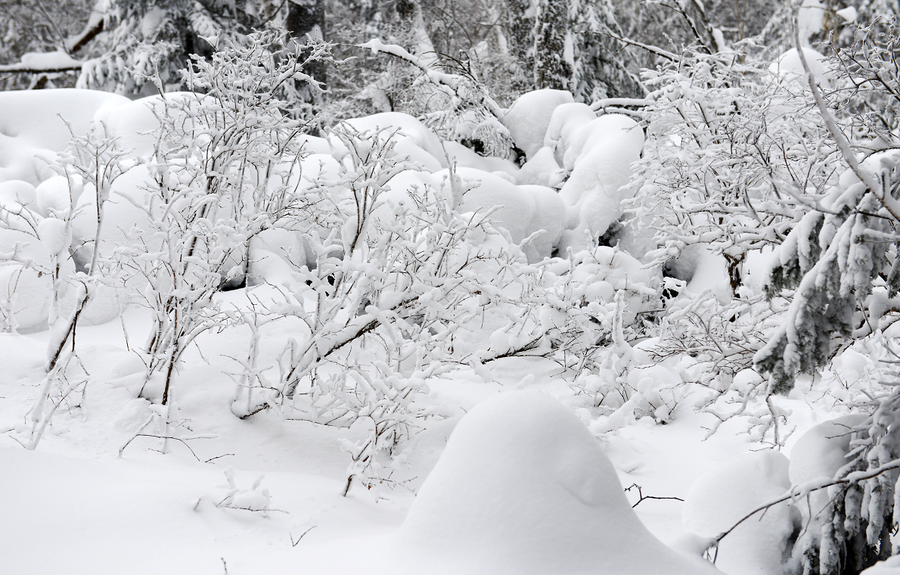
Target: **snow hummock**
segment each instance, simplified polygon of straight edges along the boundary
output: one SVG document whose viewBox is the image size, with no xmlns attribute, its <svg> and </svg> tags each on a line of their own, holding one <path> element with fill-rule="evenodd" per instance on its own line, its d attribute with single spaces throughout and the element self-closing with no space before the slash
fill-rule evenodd
<svg viewBox="0 0 900 575">
<path fill-rule="evenodd" d="M 566 167 L 572 165 L 572 173 L 560 191 L 560 196 L 570 208 L 567 229 L 559 247 L 560 253 L 570 246 L 577 251 L 585 247 L 585 232 L 595 239 L 603 234 L 622 214 L 621 202 L 629 196 L 627 185 L 632 173 L 631 164 L 639 159 L 644 141 L 643 131 L 634 119 L 618 114 L 609 114 L 592 121 L 581 128 L 575 138 L 576 142 L 566 152 L 565 161 Z"/>
<path fill-rule="evenodd" d="M 518 391 L 493 396 L 476 405 L 457 425 L 442 456 L 421 489 L 399 533 L 398 544 L 442 567 L 441 573 L 542 574 L 602 573 L 606 575 L 681 574 L 716 573 L 715 569 L 699 559 L 679 555 L 651 535 L 631 509 L 613 466 L 597 442 L 576 416 L 551 397 L 534 391 Z"/>
<path fill-rule="evenodd" d="M 554 111 L 560 105 L 573 103 L 574 99 L 570 92 L 559 90 L 544 89 L 525 93 L 516 100 L 502 119 L 503 124 L 508 128 L 511 137 L 518 148 L 525 152 L 527 159 L 531 159 L 536 152 L 544 146 L 544 139 Z"/>
<path fill-rule="evenodd" d="M 806 74 L 796 48 L 792 48 L 784 53 L 768 67 L 771 73 L 804 83 L 806 82 Z M 815 79 L 825 87 L 831 87 L 832 76 L 829 71 L 827 59 L 820 53 L 810 47 L 803 47 L 803 53 L 809 67 Z"/>
<path fill-rule="evenodd" d="M 485 172 L 471 168 L 457 168 L 457 174 L 465 182 L 463 200 L 458 208 L 460 212 L 476 212 L 485 213 L 490 210 L 492 220 L 508 231 L 513 243 L 518 244 L 533 234 L 540 232 L 541 235 L 523 247 L 529 262 L 538 261 L 550 255 L 562 232 L 566 214 L 566 207 L 558 194 L 550 188 L 536 185 L 528 185 L 518 186 L 497 174 Z"/>
<path fill-rule="evenodd" d="M 790 487 L 788 476 L 788 459 L 780 452 L 765 451 L 749 454 L 724 462 L 701 476 L 694 484 L 685 499 L 684 522 L 685 530 L 703 537 L 715 537 L 731 527 L 752 510 L 784 495 Z M 716 566 L 729 575 L 783 575 L 782 554 L 791 552 L 788 543 L 794 529 L 790 504 L 784 502 L 744 522 L 718 544 Z"/>
<path fill-rule="evenodd" d="M 860 575 L 900 575 L 900 556 L 894 556 L 882 561 L 881 561 L 869 568 L 864 570 Z"/>
</svg>

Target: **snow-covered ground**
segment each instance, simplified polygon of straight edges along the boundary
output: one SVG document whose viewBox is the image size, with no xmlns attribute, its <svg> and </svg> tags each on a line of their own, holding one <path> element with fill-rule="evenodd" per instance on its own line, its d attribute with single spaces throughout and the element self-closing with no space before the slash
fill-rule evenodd
<svg viewBox="0 0 900 575">
<path fill-rule="evenodd" d="M 60 406 L 50 417 L 32 417 L 45 390 L 48 346 L 58 341 L 51 328 L 74 294 L 54 303 L 52 283 L 38 270 L 93 229 L 73 215 L 71 227 L 53 228 L 72 204 L 82 206 L 49 168 L 70 140 L 58 113 L 80 134 L 97 118 L 134 150 L 152 149 L 153 117 L 144 106 L 112 95 L 75 91 L 0 94 L 0 201 L 6 209 L 25 206 L 39 218 L 37 235 L 4 228 L 0 252 L 19 246 L 33 267 L 9 257 L 0 293 L 12 329 L 0 334 L 0 569 L 3 575 L 73 574 L 444 573 L 535 574 L 699 574 L 716 572 L 700 555 L 714 537 L 756 507 L 781 496 L 794 484 L 819 479 L 835 469 L 822 462 L 844 453 L 821 429 L 808 436 L 796 458 L 791 450 L 809 428 L 848 413 L 851 400 L 869 385 L 867 352 L 850 350 L 826 377 L 835 392 L 807 394 L 802 382 L 791 396 L 775 400 L 793 432 L 774 452 L 749 432 L 746 418 L 729 419 L 709 436 L 717 417 L 699 410 L 710 390 L 680 379 L 691 359 L 677 358 L 633 373 L 635 395 L 617 409 L 592 411 L 556 362 L 540 357 L 509 357 L 484 365 L 464 364 L 426 379 L 415 401 L 426 413 L 381 482 L 357 482 L 349 451 L 370 433 L 361 422 L 343 428 L 295 418 L 290 410 L 266 409 L 242 419 L 235 416 L 236 385 L 252 339 L 246 324 L 206 330 L 187 348 L 176 370 L 171 412 L 160 410 L 160 378 L 147 380 L 144 349 L 153 322 L 149 310 L 102 291 L 77 328 L 77 371 L 86 383 L 69 388 L 62 382 L 45 396 Z M 395 205 L 410 201 L 406 187 L 431 185 L 457 195 L 453 174 L 469 182 L 458 209 L 472 212 L 500 205 L 494 214 L 514 246 L 543 229 L 523 250 L 522 260 L 537 263 L 561 245 L 577 250 L 586 233 L 599 234 L 620 215 L 620 189 L 644 141 L 637 123 L 621 115 L 592 120 L 559 93 L 537 93 L 512 110 L 522 118 L 511 133 L 529 160 L 520 168 L 503 158 L 486 159 L 441 142 L 415 119 L 395 113 L 354 120 L 355 130 L 400 130 L 396 150 L 421 166 L 392 180 L 385 194 Z M 728 574 L 778 574 L 798 521 L 798 507 L 782 504 L 739 528 L 719 545 L 717 566 Z M 215 295 L 223 306 L 247 310 L 278 287 L 306 289 L 284 269 L 309 246 L 283 244 L 274 234 L 254 245 L 256 272 L 270 283 Z M 111 190 L 134 203 L 110 201 L 111 221 L 95 245 L 125 243 L 141 215 L 134 192 L 150 178 L 140 165 Z M 591 296 L 614 305 L 615 292 L 650 274 L 626 254 L 608 249 L 609 261 L 592 263 Z M 337 142 L 309 138 L 308 173 L 332 178 L 346 152 Z M 262 326 L 259 360 L 273 362 L 300 328 L 287 319 Z M 721 268 L 713 265 L 692 280 L 698 286 L 722 284 Z M 26 449 L 39 423 L 49 421 L 35 450 Z M 565 172 L 572 172 L 559 195 L 552 188 Z M 648 413 L 657 398 L 672 411 Z M 169 422 L 164 440 L 157 425 L 161 417 Z"/>
</svg>

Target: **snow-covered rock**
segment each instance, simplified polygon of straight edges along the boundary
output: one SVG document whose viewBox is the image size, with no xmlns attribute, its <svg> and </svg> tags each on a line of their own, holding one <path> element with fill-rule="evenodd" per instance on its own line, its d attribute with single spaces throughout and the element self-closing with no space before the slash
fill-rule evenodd
<svg viewBox="0 0 900 575">
<path fill-rule="evenodd" d="M 510 135 L 518 148 L 525 152 L 527 159 L 531 159 L 534 153 L 544 146 L 544 139 L 554 111 L 558 106 L 575 102 L 570 92 L 559 90 L 543 89 L 523 94 L 516 100 L 502 119 L 503 124 L 508 128 Z"/>
<path fill-rule="evenodd" d="M 788 459 L 782 454 L 771 450 L 746 455 L 724 462 L 705 473 L 694 483 L 685 499 L 684 526 L 686 531 L 704 537 L 715 537 L 731 527 L 752 510 L 785 494 L 791 486 L 788 477 Z M 728 575 L 784 575 L 783 560 L 790 553 L 789 542 L 794 529 L 791 507 L 786 501 L 744 522 L 722 540 L 718 547 L 716 566 Z"/>
<path fill-rule="evenodd" d="M 508 575 L 601 573 L 605 575 L 684 574 L 710 574 L 718 572 L 702 559 L 678 555 L 651 535 L 631 509 L 614 468 L 594 438 L 574 414 L 550 397 L 534 391 L 504 393 L 478 403 L 457 425 L 442 456 L 420 490 L 399 533 L 397 542 L 413 556 L 430 562 L 427 572 Z"/>
</svg>

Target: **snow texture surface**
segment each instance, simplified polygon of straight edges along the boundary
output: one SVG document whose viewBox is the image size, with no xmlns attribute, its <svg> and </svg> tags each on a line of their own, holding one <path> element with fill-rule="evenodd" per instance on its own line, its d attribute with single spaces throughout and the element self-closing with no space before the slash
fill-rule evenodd
<svg viewBox="0 0 900 575">
<path fill-rule="evenodd" d="M 597 443 L 578 418 L 552 398 L 537 392 L 510 392 L 485 400 L 472 409 L 456 427 L 443 455 L 421 489 L 400 532 L 400 541 L 453 565 L 447 572 L 505 574 L 602 573 L 606 575 L 683 574 L 716 573 L 713 568 L 699 559 L 684 557 L 665 546 L 649 533 L 631 509 L 614 468 Z"/>
</svg>

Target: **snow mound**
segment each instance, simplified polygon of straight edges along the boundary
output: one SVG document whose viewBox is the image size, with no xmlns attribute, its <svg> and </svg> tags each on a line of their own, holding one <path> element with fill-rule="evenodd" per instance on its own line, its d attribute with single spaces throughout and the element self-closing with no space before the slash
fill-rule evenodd
<svg viewBox="0 0 900 575">
<path fill-rule="evenodd" d="M 517 183 L 522 184 L 533 184 L 551 187 L 558 185 L 565 178 L 565 174 L 561 169 L 554 157 L 553 149 L 547 146 L 544 146 L 534 154 L 522 167 L 517 176 Z"/>
<path fill-rule="evenodd" d="M 477 404 L 457 425 L 440 460 L 420 490 L 399 533 L 398 542 L 432 564 L 444 565 L 447 573 L 534 574 L 602 573 L 606 575 L 679 574 L 716 573 L 715 569 L 698 558 L 682 557 L 651 535 L 630 508 L 613 465 L 578 418 L 554 399 L 534 391 L 502 393 Z"/>
<path fill-rule="evenodd" d="M 806 75 L 797 50 L 793 48 L 782 54 L 769 68 L 770 73 L 801 82 L 806 82 Z M 813 75 L 820 84 L 827 88 L 831 87 L 832 77 L 828 69 L 828 61 L 823 55 L 811 48 L 803 47 L 803 53 Z"/>
<path fill-rule="evenodd" d="M 518 148 L 525 152 L 526 158 L 530 160 L 534 154 L 544 145 L 544 139 L 554 111 L 560 105 L 574 103 L 574 98 L 569 92 L 560 90 L 543 89 L 523 94 L 516 100 L 502 119 L 503 124 L 508 128 L 511 137 Z"/>
<path fill-rule="evenodd" d="M 792 447 L 789 473 L 791 484 L 798 485 L 817 479 L 833 479 L 839 469 L 849 461 L 845 458 L 849 452 L 853 429 L 867 419 L 865 414 L 851 414 L 818 424 L 802 435 Z M 811 497 L 818 495 L 823 496 L 828 501 L 827 491 L 821 490 L 810 494 Z"/>
<path fill-rule="evenodd" d="M 643 131 L 634 120 L 624 115 L 610 114 L 593 120 L 579 131 L 578 141 L 566 153 L 565 163 L 568 169 L 572 153 L 577 157 L 572 164 L 572 174 L 559 193 L 562 198 L 571 209 L 569 217 L 569 230 L 564 236 L 560 251 L 570 247 L 578 251 L 586 246 L 585 233 L 596 239 L 606 231 L 610 224 L 623 214 L 620 205 L 628 196 L 626 185 L 631 177 L 631 164 L 639 159 L 644 141 Z"/>
<path fill-rule="evenodd" d="M 562 165 L 565 153 L 573 142 L 580 129 L 584 126 L 597 118 L 596 113 L 585 103 L 567 103 L 559 106 L 554 110 L 544 138 L 544 145 L 553 148 L 556 161 Z"/>
<path fill-rule="evenodd" d="M 409 160 L 422 165 L 426 170 L 433 172 L 447 167 L 446 155 L 439 139 L 435 133 L 413 116 L 397 112 L 385 112 L 361 118 L 348 119 L 344 122 L 360 132 L 371 132 L 386 131 L 385 136 L 396 131 L 394 152 L 401 156 L 406 156 Z M 331 143 L 339 145 L 336 141 Z"/>
<path fill-rule="evenodd" d="M 731 527 L 752 510 L 785 494 L 791 486 L 788 477 L 788 460 L 782 453 L 768 451 L 749 454 L 720 464 L 703 475 L 694 483 L 685 500 L 684 525 L 686 531 L 705 537 L 715 537 Z M 770 508 L 765 514 L 759 514 L 741 524 L 719 543 L 716 566 L 729 575 L 783 575 L 783 558 L 790 553 L 789 540 L 794 530 L 791 506 L 786 502 Z"/>
<path fill-rule="evenodd" d="M 566 207 L 557 193 L 547 187 L 534 185 L 518 186 L 497 174 L 484 172 L 470 168 L 458 168 L 457 173 L 465 182 L 463 200 L 458 209 L 462 212 L 485 212 L 492 209 L 491 219 L 499 226 L 507 230 L 513 243 L 518 244 L 535 232 L 543 232 L 523 249 L 529 262 L 535 262 L 550 256 L 562 233 L 566 215 Z"/>
<path fill-rule="evenodd" d="M 816 425 L 801 436 L 791 449 L 791 459 L 789 473 L 791 483 L 798 489 L 825 482 L 835 477 L 843 466 L 848 463 L 847 456 L 851 447 L 851 440 L 854 436 L 853 429 L 863 423 L 867 416 L 863 414 L 850 414 Z M 829 520 L 831 505 L 831 496 L 828 489 L 819 489 L 808 493 L 797 506 L 804 525 L 809 525 L 801 536 L 798 547 L 802 549 L 816 545 L 820 533 L 822 523 Z"/>
</svg>

